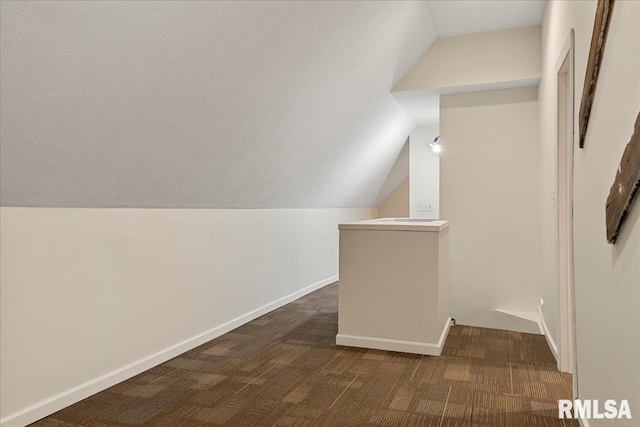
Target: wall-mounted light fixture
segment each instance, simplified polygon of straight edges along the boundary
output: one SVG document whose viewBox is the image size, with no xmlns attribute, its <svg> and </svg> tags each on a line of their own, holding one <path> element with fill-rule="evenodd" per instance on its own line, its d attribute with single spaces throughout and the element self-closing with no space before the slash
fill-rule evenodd
<svg viewBox="0 0 640 427">
<path fill-rule="evenodd" d="M 432 143 L 429 144 L 433 151 L 433 152 L 438 153 L 440 153 L 442 149 L 442 148 L 439 142 L 439 136 L 437 136 Z"/>
</svg>

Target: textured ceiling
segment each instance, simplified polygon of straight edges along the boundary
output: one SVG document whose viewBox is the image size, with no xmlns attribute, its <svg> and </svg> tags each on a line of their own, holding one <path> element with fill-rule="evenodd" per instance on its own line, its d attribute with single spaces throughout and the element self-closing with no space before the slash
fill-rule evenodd
<svg viewBox="0 0 640 427">
<path fill-rule="evenodd" d="M 1 42 L 2 46 L 0 179 L 1 201 L 4 206 L 283 208 L 376 206 L 384 182 L 415 124 L 388 92 L 436 38 L 425 2 L 2 2 Z"/>
<path fill-rule="evenodd" d="M 545 1 L 481 1 L 375 2 L 224 2 L 210 1 L 152 2 L 1 2 L 1 69 L 0 202 L 3 206 L 234 208 L 376 207 L 396 180 L 392 168 L 407 137 L 417 124 L 437 122 L 437 97 L 424 93 L 395 100 L 389 91 L 437 38 L 441 37 L 540 24 Z"/>
</svg>

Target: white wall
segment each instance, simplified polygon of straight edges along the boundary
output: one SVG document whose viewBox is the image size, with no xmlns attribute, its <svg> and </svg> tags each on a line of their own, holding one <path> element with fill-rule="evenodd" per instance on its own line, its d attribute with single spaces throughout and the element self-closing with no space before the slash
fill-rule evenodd
<svg viewBox="0 0 640 427">
<path fill-rule="evenodd" d="M 440 164 L 439 154 L 433 152 L 432 148 L 429 146 L 439 134 L 439 129 L 437 124 L 432 126 L 420 126 L 413 131 L 409 138 L 409 209 L 410 217 L 421 218 L 439 218 L 439 200 Z M 420 212 L 419 204 L 428 203 L 432 205 L 432 212 Z"/>
<path fill-rule="evenodd" d="M 516 84 L 528 81 L 530 85 L 535 85 L 540 77 L 540 26 L 510 30 L 506 30 L 461 36 L 441 38 L 436 41 L 393 89 L 394 92 L 429 90 L 436 90 L 444 93 L 462 87 L 470 88 L 479 86 Z"/>
<path fill-rule="evenodd" d="M 407 178 L 377 207 L 377 216 L 380 218 L 386 218 L 409 217 L 409 178 Z"/>
<path fill-rule="evenodd" d="M 387 177 L 376 199 L 377 213 L 378 217 L 382 218 L 391 217 L 409 217 L 409 140 L 407 139 Z"/>
<path fill-rule="evenodd" d="M 584 149 L 577 148 L 577 116 L 575 120 L 574 211 L 575 305 L 577 326 L 578 396 L 583 399 L 629 399 L 634 420 L 589 420 L 589 426 L 637 426 L 640 418 L 640 200 L 636 200 L 615 246 L 606 243 L 605 224 L 605 202 L 623 151 L 631 135 L 634 122 L 640 109 L 640 1 L 618 1 L 614 8 Z M 551 202 L 555 187 L 556 149 L 556 92 L 555 69 L 560 53 L 571 28 L 575 28 L 575 106 L 577 111 L 580 101 L 597 2 L 553 1 L 548 3 L 542 28 L 542 78 L 539 91 L 540 131 L 539 148 L 540 248 L 543 292 L 546 300 L 557 299 L 557 280 L 555 234 L 556 213 Z M 557 311 L 549 311 L 545 303 L 544 317 L 547 324 L 557 325 Z"/>
<path fill-rule="evenodd" d="M 504 329 L 523 330 L 523 326 L 516 319 L 496 313 L 496 309 L 535 313 L 539 286 L 537 196 L 537 176 L 538 108 L 536 87 L 441 96 L 440 141 L 443 147 L 440 157 L 440 216 L 450 221 L 451 299 L 451 315 L 461 324 Z M 524 331 L 535 332 L 537 325 L 531 323 Z"/>
<path fill-rule="evenodd" d="M 338 223 L 375 217 L 374 209 L 263 210 L 197 210 L 1 208 L 1 266 L 1 415 L 3 426 L 23 425 L 212 338 L 266 310 L 287 301 L 282 299 L 338 279 Z M 11 418 L 26 410 L 27 414 L 17 419 Z"/>
<path fill-rule="evenodd" d="M 376 198 L 375 206 L 379 206 L 390 197 L 392 193 L 394 193 L 403 182 L 409 178 L 409 144 L 408 138 L 397 157 L 382 186 Z"/>
</svg>

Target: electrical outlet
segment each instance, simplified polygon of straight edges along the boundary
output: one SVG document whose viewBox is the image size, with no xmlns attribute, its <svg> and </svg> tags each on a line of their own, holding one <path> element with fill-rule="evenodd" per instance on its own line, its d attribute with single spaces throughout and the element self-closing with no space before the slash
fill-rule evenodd
<svg viewBox="0 0 640 427">
<path fill-rule="evenodd" d="M 418 212 L 426 213 L 433 212 L 433 204 L 431 203 L 418 203 Z"/>
</svg>

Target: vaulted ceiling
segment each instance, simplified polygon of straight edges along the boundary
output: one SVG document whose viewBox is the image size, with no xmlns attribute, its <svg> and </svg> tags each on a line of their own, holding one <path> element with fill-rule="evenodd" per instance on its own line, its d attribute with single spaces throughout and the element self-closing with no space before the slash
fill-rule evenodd
<svg viewBox="0 0 640 427">
<path fill-rule="evenodd" d="M 1 89 L 0 193 L 2 206 L 236 208 L 374 207 L 384 195 L 384 183 L 409 133 L 417 126 L 390 94 L 390 89 L 424 53 L 442 31 L 431 19 L 432 6 L 424 2 L 13 2 L 3 1 L 1 21 L 2 76 Z"/>
</svg>

